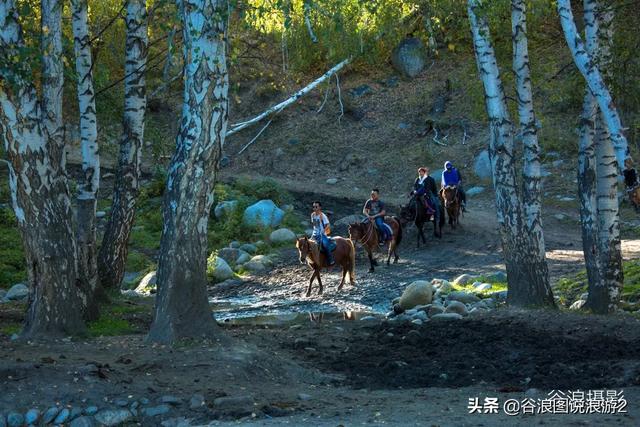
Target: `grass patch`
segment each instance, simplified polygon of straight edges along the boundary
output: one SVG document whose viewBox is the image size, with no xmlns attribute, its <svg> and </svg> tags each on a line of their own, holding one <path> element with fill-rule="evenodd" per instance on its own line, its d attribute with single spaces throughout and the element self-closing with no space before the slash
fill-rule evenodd
<svg viewBox="0 0 640 427">
<path fill-rule="evenodd" d="M 102 315 L 99 319 L 88 324 L 88 334 L 93 337 L 106 336 L 114 336 L 131 334 L 136 332 L 136 331 L 127 320 L 114 318 L 107 315 Z"/>
<path fill-rule="evenodd" d="M 116 336 L 140 333 L 141 331 L 134 327 L 126 317 L 149 313 L 152 308 L 149 306 L 129 303 L 117 294 L 111 294 L 112 303 L 101 308 L 101 315 L 99 319 L 88 324 L 88 332 L 91 337 L 106 336 Z"/>
<path fill-rule="evenodd" d="M 9 323 L 0 327 L 0 334 L 10 336 L 14 334 L 18 334 L 20 333 L 22 329 L 22 325 L 19 323 Z"/>
</svg>

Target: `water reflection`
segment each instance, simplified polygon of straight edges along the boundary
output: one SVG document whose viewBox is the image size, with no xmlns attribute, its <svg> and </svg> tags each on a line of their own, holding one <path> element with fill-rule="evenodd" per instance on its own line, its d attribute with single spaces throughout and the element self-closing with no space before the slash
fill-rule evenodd
<svg viewBox="0 0 640 427">
<path fill-rule="evenodd" d="M 318 323 L 336 321 L 356 321 L 366 316 L 370 316 L 374 313 L 359 311 L 344 311 L 342 312 L 303 312 L 279 314 L 273 314 L 253 316 L 228 318 L 219 321 L 220 324 L 233 326 L 240 325 L 275 326 L 282 326 L 298 324 L 313 323 Z"/>
</svg>

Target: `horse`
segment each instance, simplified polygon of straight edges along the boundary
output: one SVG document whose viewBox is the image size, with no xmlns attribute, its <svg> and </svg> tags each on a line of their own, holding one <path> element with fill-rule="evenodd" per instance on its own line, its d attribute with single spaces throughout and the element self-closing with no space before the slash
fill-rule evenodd
<svg viewBox="0 0 640 427">
<path fill-rule="evenodd" d="M 420 248 L 420 239 L 426 245 L 426 238 L 423 231 L 424 223 L 428 221 L 432 222 L 434 227 L 434 237 L 441 238 L 442 236 L 442 229 L 445 220 L 444 215 L 444 209 L 441 203 L 439 206 L 439 220 L 436 224 L 435 214 L 432 219 L 430 219 L 423 202 L 414 196 L 407 206 L 401 206 L 400 218 L 407 222 L 414 222 L 418 231 L 417 240 L 417 247 Z"/>
<path fill-rule="evenodd" d="M 457 189 L 457 186 L 446 186 L 440 190 L 440 197 L 441 201 L 445 208 L 447 212 L 449 220 L 448 222 L 452 229 L 455 229 L 457 224 L 459 224 L 459 219 L 461 212 L 461 204 Z"/>
<path fill-rule="evenodd" d="M 378 264 L 373 258 L 372 254 L 373 250 L 379 250 L 378 242 L 379 242 L 377 227 L 373 221 L 368 221 L 365 223 L 355 223 L 349 224 L 348 228 L 350 239 L 355 242 L 360 242 L 364 247 L 368 255 L 370 266 L 369 273 L 374 272 L 374 265 Z M 397 253 L 397 247 L 400 243 L 402 239 L 402 227 L 400 222 L 396 216 L 390 217 L 386 216 L 384 221 L 391 227 L 393 234 L 391 241 L 389 243 L 387 264 L 389 266 L 392 252 L 394 256 L 394 264 L 398 262 L 399 257 Z"/>
<path fill-rule="evenodd" d="M 634 208 L 635 212 L 638 213 L 640 212 L 640 185 L 639 185 L 627 191 L 631 204 Z"/>
<path fill-rule="evenodd" d="M 313 273 L 310 279 L 309 286 L 306 296 L 310 297 L 313 282 L 316 277 L 319 285 L 319 295 L 323 294 L 323 286 L 320 277 L 320 269 L 328 267 L 325 253 L 320 250 L 320 247 L 316 241 L 305 237 L 297 238 L 296 245 L 299 255 L 300 264 L 306 263 L 313 269 Z M 342 237 L 336 236 L 334 239 L 336 246 L 333 253 L 336 264 L 342 266 L 342 277 L 338 289 L 341 290 L 344 284 L 347 273 L 349 274 L 350 284 L 355 287 L 355 247 L 352 241 Z"/>
</svg>

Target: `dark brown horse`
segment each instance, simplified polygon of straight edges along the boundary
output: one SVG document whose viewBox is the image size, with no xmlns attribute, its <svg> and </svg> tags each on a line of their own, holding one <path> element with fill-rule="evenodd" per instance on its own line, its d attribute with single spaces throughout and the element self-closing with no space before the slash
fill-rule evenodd
<svg viewBox="0 0 640 427">
<path fill-rule="evenodd" d="M 350 238 L 352 241 L 361 243 L 365 249 L 368 255 L 370 263 L 370 267 L 369 272 L 374 272 L 374 266 L 378 264 L 373 258 L 372 252 L 379 249 L 378 243 L 379 241 L 377 228 L 374 222 L 370 221 L 364 223 L 354 223 L 350 224 L 348 229 Z M 402 227 L 400 222 L 397 217 L 387 217 L 383 220 L 391 227 L 393 234 L 392 240 L 389 243 L 387 264 L 389 266 L 392 252 L 394 256 L 394 264 L 398 262 L 399 257 L 397 253 L 397 247 L 400 243 L 402 239 Z"/>
<path fill-rule="evenodd" d="M 420 239 L 426 245 L 426 238 L 423 229 L 425 223 L 431 221 L 434 226 L 434 237 L 441 238 L 442 236 L 442 227 L 444 224 L 444 210 L 442 204 L 439 205 L 439 218 L 436 223 L 436 217 L 434 214 L 432 220 L 425 207 L 422 199 L 414 196 L 407 206 L 401 206 L 400 217 L 402 221 L 409 222 L 414 222 L 418 231 L 417 236 L 417 247 L 420 248 Z"/>
<path fill-rule="evenodd" d="M 452 229 L 455 229 L 459 223 L 459 219 L 461 214 L 461 204 L 460 197 L 458 193 L 457 186 L 446 186 L 440 190 L 440 197 L 446 211 L 448 215 L 448 222 Z"/>
<path fill-rule="evenodd" d="M 297 239 L 296 244 L 299 254 L 300 263 L 306 263 L 313 269 L 313 273 L 310 279 L 309 286 L 306 296 L 310 296 L 313 282 L 316 277 L 319 284 L 319 295 L 323 294 L 323 286 L 320 277 L 320 269 L 328 267 L 325 253 L 321 251 L 319 245 L 313 240 L 309 239 L 305 236 Z M 349 274 L 350 284 L 355 286 L 355 247 L 352 241 L 348 239 L 337 236 L 334 239 L 336 247 L 333 253 L 336 264 L 342 266 L 342 277 L 338 290 L 341 290 L 344 284 L 347 273 Z"/>
</svg>

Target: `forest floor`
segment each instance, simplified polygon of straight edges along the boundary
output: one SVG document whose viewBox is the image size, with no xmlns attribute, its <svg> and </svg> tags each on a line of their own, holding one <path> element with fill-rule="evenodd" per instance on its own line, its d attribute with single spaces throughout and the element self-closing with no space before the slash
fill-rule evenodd
<svg viewBox="0 0 640 427">
<path fill-rule="evenodd" d="M 164 415 L 140 415 L 130 422 L 145 425 L 178 425 L 178 416 L 197 424 L 224 425 L 426 425 L 449 426 L 480 425 L 638 425 L 640 421 L 640 321 L 631 315 L 599 316 L 552 310 L 524 311 L 502 308 L 456 321 L 430 321 L 421 326 L 380 321 L 353 321 L 368 313 L 389 311 L 391 302 L 413 279 L 452 278 L 461 273 L 485 274 L 504 269 L 490 194 L 470 199 L 468 212 L 457 230 L 445 229 L 443 240 L 434 240 L 427 226 L 428 245 L 416 250 L 415 229 L 407 226 L 399 265 L 382 265 L 371 275 L 365 258 L 359 255 L 356 286 L 337 291 L 338 271 L 324 274 L 325 295 L 305 297 L 309 268 L 298 263 L 294 249 L 283 249 L 278 265 L 267 275 L 251 277 L 232 288 L 211 287 L 210 291 L 221 327 L 220 342 L 186 343 L 172 348 L 144 343 L 144 333 L 149 328 L 153 299 L 124 299 L 114 308 L 133 326 L 136 333 L 109 337 L 76 338 L 44 343 L 24 343 L 10 340 L 7 326 L 21 323 L 25 305 L 14 303 L 0 305 L 0 412 L 55 406 L 116 408 L 121 404 L 150 400 L 146 407 L 157 407 L 167 395 L 179 398 Z M 501 411 L 505 400 L 546 399 L 550 391 L 603 390 L 623 391 L 627 413 L 578 415 L 546 414 L 508 416 Z M 564 209 L 556 207 L 546 211 L 545 226 L 552 282 L 583 269 L 578 223 L 554 217 Z M 469 414 L 469 398 L 496 397 L 501 405 L 499 414 Z M 626 259 L 640 256 L 640 240 L 627 236 L 622 247 Z M 331 199 L 335 217 L 356 212 L 348 199 Z M 205 404 L 190 408 L 193 396 L 201 395 Z M 307 200 L 298 199 L 299 206 L 307 205 Z"/>
</svg>

